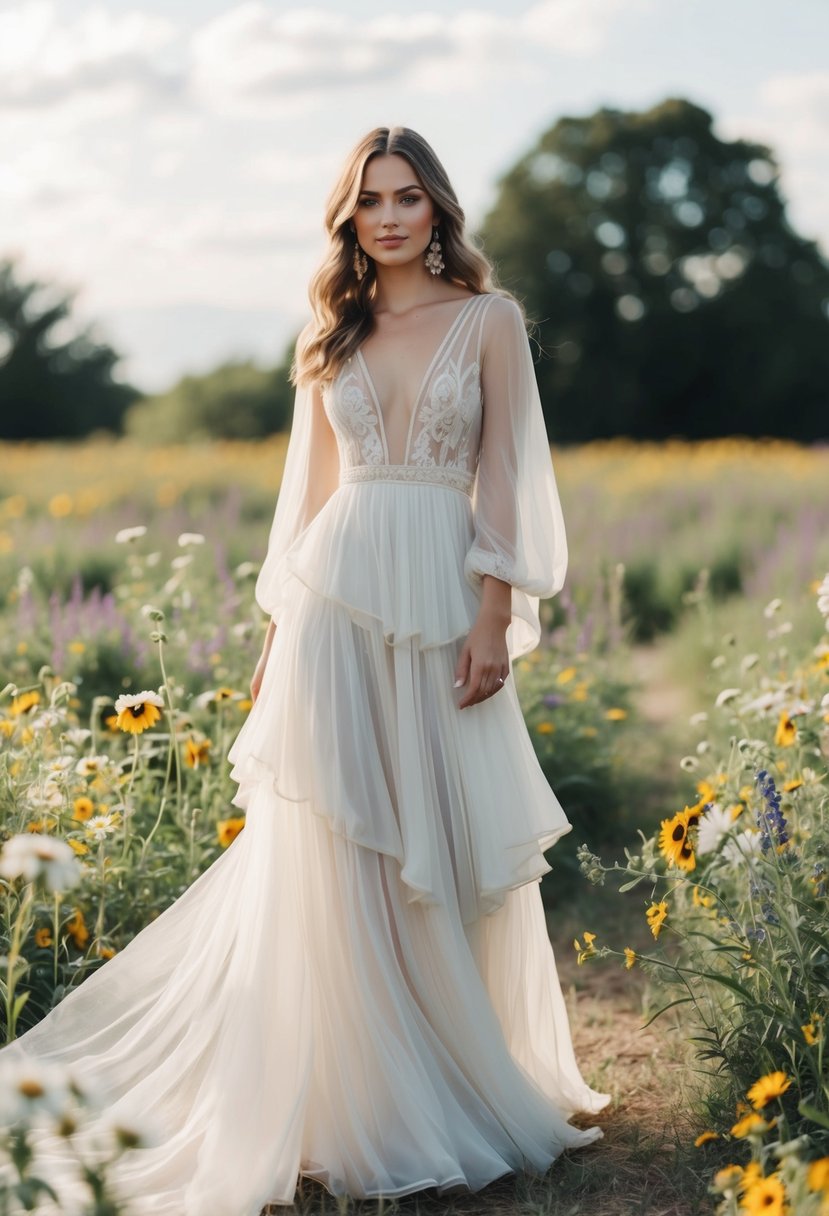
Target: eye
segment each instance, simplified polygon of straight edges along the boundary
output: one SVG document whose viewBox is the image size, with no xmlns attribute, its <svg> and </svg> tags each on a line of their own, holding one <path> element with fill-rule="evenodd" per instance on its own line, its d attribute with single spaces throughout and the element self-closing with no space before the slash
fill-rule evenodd
<svg viewBox="0 0 829 1216">
<path fill-rule="evenodd" d="M 373 204 L 376 200 L 369 198 L 364 198 L 359 201 L 359 206 L 364 207 Z"/>
<path fill-rule="evenodd" d="M 402 197 L 401 202 L 409 201 L 413 203 L 420 201 L 420 196 L 414 195 L 408 195 Z"/>
</svg>

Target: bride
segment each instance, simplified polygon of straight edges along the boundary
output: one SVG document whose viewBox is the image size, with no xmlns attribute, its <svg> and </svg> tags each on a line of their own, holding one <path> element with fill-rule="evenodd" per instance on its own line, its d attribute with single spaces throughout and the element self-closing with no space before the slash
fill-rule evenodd
<svg viewBox="0 0 829 1216">
<path fill-rule="evenodd" d="M 316 1179 L 336 1196 L 398 1196 L 429 1187 L 479 1189 L 510 1171 L 546 1171 L 564 1150 L 593 1143 L 603 1131 L 573 1126 L 570 1115 L 600 1111 L 611 1097 L 590 1088 L 578 1069 L 538 885 L 550 867 L 543 853 L 572 827 L 537 763 L 516 695 L 510 664 L 540 642 L 538 603 L 561 589 L 568 563 L 565 530 L 521 307 L 493 285 L 491 266 L 465 235 L 463 210 L 440 162 L 423 138 L 406 127 L 379 127 L 355 146 L 328 201 L 328 252 L 310 287 L 312 319 L 299 337 L 292 374 L 297 394 L 285 470 L 255 598 L 272 620 L 251 685 L 255 702 L 228 755 L 246 828 L 181 897 L 30 1030 L 0 1052 L 0 1058 L 68 1063 L 105 1093 L 109 1117 L 139 1108 L 165 1131 L 154 1145 L 130 1150 L 117 1162 L 117 1186 L 130 1211 L 155 1216 L 257 1216 L 263 1204 L 292 1204 L 300 1176 Z M 57 1141 L 44 1136 L 37 1148 L 72 1211 L 72 1183 Z"/>
</svg>

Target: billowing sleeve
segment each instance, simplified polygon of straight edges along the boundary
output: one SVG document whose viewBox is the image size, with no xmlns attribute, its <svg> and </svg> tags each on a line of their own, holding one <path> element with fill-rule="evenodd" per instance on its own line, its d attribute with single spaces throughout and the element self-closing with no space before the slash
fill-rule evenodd
<svg viewBox="0 0 829 1216">
<path fill-rule="evenodd" d="M 259 606 L 274 619 L 278 619 L 284 605 L 284 588 L 286 577 L 285 555 L 327 502 L 339 482 L 339 457 L 335 435 L 324 409 L 318 384 L 297 386 L 291 428 L 274 516 L 270 531 L 267 553 L 256 582 L 255 597 Z"/>
<path fill-rule="evenodd" d="M 511 659 L 534 649 L 540 640 L 539 599 L 553 596 L 563 587 L 568 561 L 566 532 L 528 337 L 521 312 L 514 300 L 496 295 L 490 302 L 483 320 L 481 370 L 483 413 L 480 452 L 473 494 L 474 538 L 465 558 L 464 575 L 473 586 L 478 586 L 486 573 L 512 584 L 512 620 L 506 637 Z"/>
</svg>

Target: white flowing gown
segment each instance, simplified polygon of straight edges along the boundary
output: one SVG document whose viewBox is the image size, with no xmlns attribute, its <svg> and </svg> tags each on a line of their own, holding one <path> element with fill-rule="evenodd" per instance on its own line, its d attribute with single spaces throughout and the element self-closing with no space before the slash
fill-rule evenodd
<svg viewBox="0 0 829 1216">
<path fill-rule="evenodd" d="M 599 1139 L 601 1128 L 578 1129 L 567 1120 L 575 1112 L 598 1112 L 611 1098 L 587 1086 L 578 1068 L 537 881 L 551 869 L 543 853 L 572 827 L 537 763 L 511 675 L 495 695 L 461 710 L 453 680 L 460 649 L 477 615 L 485 572 L 511 583 L 510 659 L 526 654 L 539 642 L 538 600 L 560 590 L 568 563 L 565 531 L 526 331 L 516 302 L 494 293 L 465 298 L 423 374 L 403 452 L 389 451 L 384 413 L 361 350 L 322 392 L 298 388 L 283 481 L 255 597 L 278 624 L 259 695 L 228 753 L 246 828 L 182 896 L 1 1055 L 73 1064 L 106 1094 L 110 1116 L 141 1109 L 166 1131 L 158 1145 L 127 1151 L 116 1173 L 119 1192 L 141 1216 L 257 1216 L 265 1203 L 291 1204 L 300 1174 L 317 1179 L 335 1194 L 394 1196 L 433 1186 L 480 1188 L 511 1170 L 545 1171 L 563 1150 Z M 43 1138 L 39 1150 L 61 1178 L 60 1144 Z"/>
</svg>

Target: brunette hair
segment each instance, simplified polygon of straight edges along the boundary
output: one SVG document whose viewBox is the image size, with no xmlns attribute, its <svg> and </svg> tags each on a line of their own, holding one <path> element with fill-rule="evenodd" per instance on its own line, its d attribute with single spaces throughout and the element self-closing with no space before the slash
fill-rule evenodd
<svg viewBox="0 0 829 1216">
<path fill-rule="evenodd" d="M 365 167 L 374 156 L 396 154 L 406 158 L 441 217 L 440 236 L 445 278 L 477 294 L 487 292 L 508 295 L 496 286 L 493 265 L 465 234 L 465 215 L 443 166 L 426 140 L 414 130 L 403 126 L 377 127 L 362 138 L 352 150 L 328 199 L 325 214 L 325 228 L 329 238 L 328 249 L 308 288 L 313 318 L 298 339 L 290 376 L 294 384 L 329 381 L 369 335 L 374 327 L 372 302 L 376 294 L 375 262 L 369 256 L 367 273 L 358 282 L 353 265 L 356 238 L 348 224 L 358 205 Z"/>
</svg>

